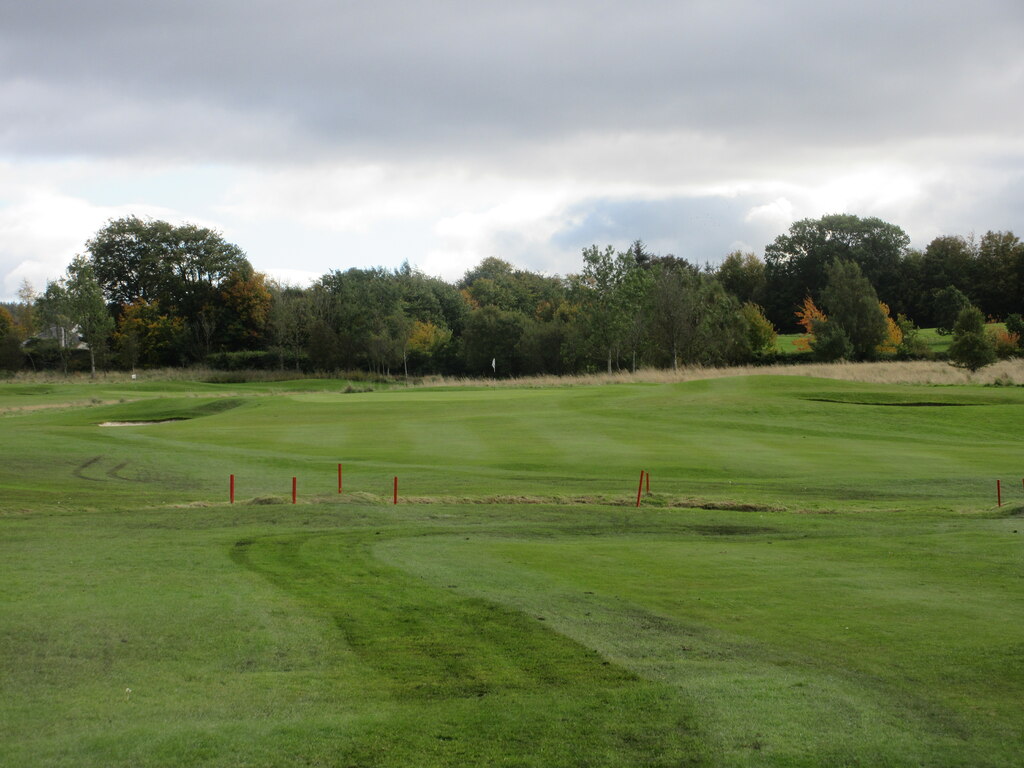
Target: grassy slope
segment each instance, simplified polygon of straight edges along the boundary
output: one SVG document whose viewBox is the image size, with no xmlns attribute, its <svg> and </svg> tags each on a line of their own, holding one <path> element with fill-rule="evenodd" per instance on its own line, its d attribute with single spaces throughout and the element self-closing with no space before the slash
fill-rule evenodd
<svg viewBox="0 0 1024 768">
<path fill-rule="evenodd" d="M 0 474 L 0 619 L 0 764 L 23 765 L 399 765 L 774 764 L 1011 765 L 1020 749 L 1021 648 L 1020 519 L 995 513 L 992 480 L 1015 478 L 1024 393 L 1012 389 L 898 388 L 791 379 L 752 378 L 669 385 L 545 390 L 281 393 L 285 388 L 211 388 L 198 398 L 153 387 L 151 401 L 4 416 L 6 452 Z M 549 497 L 595 495 L 627 501 L 641 465 L 652 471 L 655 494 L 643 510 L 603 505 L 391 505 L 333 493 L 336 461 L 345 460 L 347 487 L 385 497 L 396 472 L 408 494 L 483 497 L 498 493 Z M 240 496 L 286 495 L 298 473 L 304 505 L 187 507 L 187 502 L 224 500 L 228 471 L 238 474 Z M 702 511 L 659 507 L 679 497 L 785 506 L 787 511 Z M 148 427 L 98 428 L 98 421 L 173 416 L 194 420 Z M 857 514 L 793 514 L 804 509 Z"/>
<path fill-rule="evenodd" d="M 7 503 L 33 505 L 217 501 L 226 499 L 228 474 L 236 474 L 238 497 L 289 496 L 293 474 L 304 497 L 329 496 L 336 487 L 336 463 L 346 464 L 346 489 L 388 498 L 393 476 L 399 475 L 401 493 L 414 496 L 583 495 L 628 498 L 640 468 L 650 470 L 656 491 L 665 496 L 809 506 L 949 507 L 988 505 L 995 477 L 1020 480 L 1016 455 L 1022 396 L 1017 390 L 928 387 L 881 388 L 843 382 L 763 377 L 667 384 L 566 389 L 417 390 L 362 394 L 320 392 L 248 397 L 233 390 L 230 397 L 168 397 L 71 410 L 22 412 L 2 420 L 11 445 L 17 445 L 0 477 Z M 191 417 L 188 421 L 139 427 L 100 428 L 100 421 Z"/>
</svg>

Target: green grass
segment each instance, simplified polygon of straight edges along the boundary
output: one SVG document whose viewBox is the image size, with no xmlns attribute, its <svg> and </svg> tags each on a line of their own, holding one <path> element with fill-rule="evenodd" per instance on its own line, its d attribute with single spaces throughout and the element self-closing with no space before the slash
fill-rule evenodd
<svg viewBox="0 0 1024 768">
<path fill-rule="evenodd" d="M 927 347 L 931 354 L 947 354 L 952 338 L 949 334 L 943 335 L 939 334 L 936 328 L 919 329 L 918 337 Z"/>
<path fill-rule="evenodd" d="M 350 395 L 330 383 L 227 385 L 22 385 L 0 390 L 4 452 L 0 476 L 0 764 L 16 766 L 795 765 L 1019 765 L 1024 719 L 1023 471 L 1019 462 L 1024 392 L 1016 388 L 880 386 L 788 377 L 750 377 L 672 384 L 501 390 L 398 390 Z M 639 469 L 650 470 L 653 495 L 633 508 Z M 103 421 L 179 420 L 151 426 L 98 427 Z M 227 505 L 227 474 L 236 474 L 238 504 Z M 404 503 L 390 505 L 391 478 L 398 475 Z M 1003 478 L 1007 505 L 995 508 L 995 478 Z M 346 495 L 337 495 L 337 462 L 345 464 Z M 290 505 L 291 476 L 299 477 L 300 504 Z"/>
<path fill-rule="evenodd" d="M 794 333 L 792 334 L 778 334 L 776 338 L 776 351 L 783 354 L 791 354 L 795 355 L 802 354 L 809 354 L 807 350 L 803 350 L 796 346 L 796 341 L 806 335 L 802 333 Z"/>
<path fill-rule="evenodd" d="M 918 330 L 918 337 L 925 345 L 930 355 L 943 355 L 947 353 L 952 339 L 951 335 L 940 335 L 935 328 L 923 328 Z M 783 354 L 791 354 L 795 355 L 808 354 L 806 350 L 802 350 L 796 346 L 796 341 L 805 334 L 798 333 L 796 334 L 778 334 L 776 342 L 776 351 Z M 1001 324 L 996 325 L 1000 328 L 1006 327 Z"/>
</svg>

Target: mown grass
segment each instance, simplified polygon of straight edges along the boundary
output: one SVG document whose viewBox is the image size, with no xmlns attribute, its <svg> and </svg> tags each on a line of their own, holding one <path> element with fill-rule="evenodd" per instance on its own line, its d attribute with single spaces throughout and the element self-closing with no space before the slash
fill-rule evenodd
<svg viewBox="0 0 1024 768">
<path fill-rule="evenodd" d="M 18 410 L 19 397 L 55 404 L 89 400 L 77 391 L 0 393 L 5 446 L 0 481 L 0 764 L 57 766 L 500 765 L 1016 765 L 1022 745 L 1024 516 L 1019 455 L 1024 391 L 1013 387 L 888 386 L 790 377 L 743 377 L 719 380 L 545 389 L 418 389 L 356 394 L 269 383 L 183 389 L 175 383 L 120 402 L 119 389 L 101 390 L 105 405 Z M 633 508 L 640 468 L 651 471 L 653 494 Z M 104 428 L 101 421 L 182 419 L 160 425 Z M 227 474 L 236 474 L 239 503 L 227 505 Z M 390 505 L 391 477 L 400 476 L 403 504 Z M 995 507 L 995 478 L 1004 479 L 1006 507 Z M 345 462 L 345 495 L 335 489 L 338 461 Z M 300 504 L 289 504 L 292 475 L 299 476 Z M 530 504 L 493 503 L 503 497 L 528 497 Z"/>
</svg>

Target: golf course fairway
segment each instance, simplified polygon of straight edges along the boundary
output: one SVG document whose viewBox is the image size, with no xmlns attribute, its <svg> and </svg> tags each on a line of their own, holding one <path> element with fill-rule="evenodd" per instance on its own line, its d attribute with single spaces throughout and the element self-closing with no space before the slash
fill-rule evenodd
<svg viewBox="0 0 1024 768">
<path fill-rule="evenodd" d="M 159 380 L 0 384 L 0 766 L 1015 766 L 1024 750 L 1024 388 L 888 385 L 783 376 L 747 376 L 680 383 L 528 388 L 403 388 L 358 392 L 341 379 L 219 385 Z"/>
</svg>

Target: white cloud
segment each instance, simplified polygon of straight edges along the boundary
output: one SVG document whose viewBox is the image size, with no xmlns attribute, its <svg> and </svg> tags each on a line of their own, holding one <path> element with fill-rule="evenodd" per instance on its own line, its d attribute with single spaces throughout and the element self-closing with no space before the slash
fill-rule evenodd
<svg viewBox="0 0 1024 768">
<path fill-rule="evenodd" d="M 296 287 L 303 288 L 308 287 L 324 274 L 321 272 L 316 272 L 298 269 L 280 268 L 270 268 L 262 271 L 270 278 L 283 286 Z"/>
<path fill-rule="evenodd" d="M 776 228 L 785 228 L 795 220 L 794 205 L 787 197 L 780 196 L 768 203 L 756 206 L 750 209 L 745 217 L 745 221 L 763 223 Z"/>
<path fill-rule="evenodd" d="M 86 241 L 110 219 L 132 214 L 174 220 L 181 219 L 174 211 L 153 204 L 106 205 L 90 202 L 87 198 L 69 193 L 64 188 L 74 185 L 81 175 L 95 172 L 88 164 L 72 163 L 65 167 L 43 164 L 16 165 L 0 163 L 0 243 L 0 299 L 12 300 L 24 279 L 40 291 L 47 282 L 61 276 L 74 255 L 84 252 Z"/>
<path fill-rule="evenodd" d="M 488 198 L 480 200 L 483 205 L 439 219 L 434 228 L 438 242 L 428 253 L 423 263 L 423 271 L 456 280 L 485 257 L 496 256 L 511 261 L 519 266 L 547 272 L 566 271 L 567 264 L 563 255 L 549 245 L 550 240 L 569 223 L 567 209 L 575 197 L 567 190 L 509 182 L 509 192 L 502 195 L 498 189 L 492 189 Z"/>
</svg>

